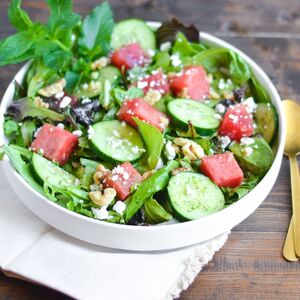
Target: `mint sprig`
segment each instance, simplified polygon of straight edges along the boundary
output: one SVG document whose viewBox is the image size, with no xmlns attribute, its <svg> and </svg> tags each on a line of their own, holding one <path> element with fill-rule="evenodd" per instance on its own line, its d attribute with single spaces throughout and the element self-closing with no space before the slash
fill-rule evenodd
<svg viewBox="0 0 300 300">
<path fill-rule="evenodd" d="M 81 24 L 81 16 L 73 12 L 73 5 L 72 0 L 46 0 L 50 13 L 47 22 L 44 24 L 31 20 L 29 15 L 21 8 L 22 0 L 12 0 L 9 6 L 8 13 L 8 17 L 11 24 L 16 28 L 18 32 L 0 41 L 0 66 L 23 62 L 32 59 L 62 77 L 66 77 L 67 83 L 67 90 L 71 93 L 85 76 L 90 72 L 90 63 L 100 56 L 107 55 L 110 49 L 110 40 L 114 25 L 112 10 L 107 2 L 103 2 L 102 4 L 95 7 L 89 15 L 85 17 Z M 37 77 L 42 77 L 38 73 Z M 40 82 L 46 82 L 44 79 Z"/>
</svg>

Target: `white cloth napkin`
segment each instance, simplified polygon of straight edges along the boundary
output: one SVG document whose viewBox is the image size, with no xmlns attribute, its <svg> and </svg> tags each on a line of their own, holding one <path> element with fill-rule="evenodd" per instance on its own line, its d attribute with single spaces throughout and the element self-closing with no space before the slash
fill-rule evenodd
<svg viewBox="0 0 300 300">
<path fill-rule="evenodd" d="M 92 299 L 115 300 L 123 299 L 140 300 L 154 300 L 171 299 L 179 296 L 180 292 L 188 287 L 202 268 L 224 244 L 228 238 L 228 233 L 205 243 L 179 250 L 154 252 L 133 252 L 110 249 L 89 244 L 70 237 L 54 229 L 32 214 L 18 199 L 2 174 L 0 180 L 0 266 L 2 271 L 9 276 L 26 279 L 52 288 L 77 299 Z"/>
</svg>

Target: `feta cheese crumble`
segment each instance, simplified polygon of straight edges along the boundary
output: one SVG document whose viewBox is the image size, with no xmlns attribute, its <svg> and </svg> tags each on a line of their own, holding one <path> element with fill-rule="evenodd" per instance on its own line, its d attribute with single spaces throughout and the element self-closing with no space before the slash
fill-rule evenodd
<svg viewBox="0 0 300 300">
<path fill-rule="evenodd" d="M 257 105 L 254 100 L 253 97 L 250 97 L 246 99 L 241 103 L 245 106 L 248 113 L 252 113 L 255 112 Z"/>
<path fill-rule="evenodd" d="M 88 130 L 87 134 L 88 132 L 88 139 L 91 139 L 92 138 L 94 134 L 94 130 L 93 127 L 89 126 Z"/>
<path fill-rule="evenodd" d="M 222 90 L 225 88 L 225 84 L 224 79 L 220 79 L 218 83 L 218 87 L 221 91 Z"/>
<path fill-rule="evenodd" d="M 139 147 L 135 146 L 131 148 L 131 149 L 134 154 L 138 154 L 140 150 Z"/>
<path fill-rule="evenodd" d="M 223 115 L 225 113 L 226 109 L 226 107 L 222 104 L 220 103 L 216 105 L 215 109 L 216 113 Z"/>
<path fill-rule="evenodd" d="M 248 146 L 244 148 L 243 151 L 247 157 L 251 155 L 253 151 L 254 150 L 250 147 Z"/>
<path fill-rule="evenodd" d="M 83 133 L 82 132 L 81 130 L 76 130 L 72 132 L 73 135 L 77 137 L 81 137 Z"/>
<path fill-rule="evenodd" d="M 148 83 L 144 81 L 138 81 L 137 84 L 137 88 L 142 89 L 148 86 Z"/>
<path fill-rule="evenodd" d="M 219 137 L 219 140 L 222 148 L 224 149 L 231 143 L 231 139 L 227 136 L 223 136 Z"/>
<path fill-rule="evenodd" d="M 61 101 L 59 105 L 60 108 L 66 108 L 69 104 L 70 106 L 70 104 L 72 100 L 69 96 L 65 96 Z"/>
<path fill-rule="evenodd" d="M 247 146 L 255 143 L 255 140 L 253 138 L 243 137 L 242 139 L 241 137 L 240 144 L 240 145 L 245 146 Z"/>
<path fill-rule="evenodd" d="M 216 113 L 213 115 L 214 118 L 219 120 L 223 118 L 222 117 L 220 114 Z"/>
<path fill-rule="evenodd" d="M 81 102 L 82 104 L 86 104 L 91 102 L 92 100 L 88 98 L 84 98 Z"/>
<path fill-rule="evenodd" d="M 64 129 L 64 124 L 62 123 L 58 123 L 57 126 L 58 128 L 63 129 Z"/>
<path fill-rule="evenodd" d="M 155 170 L 157 170 L 161 169 L 164 165 L 163 161 L 160 157 L 155 168 Z"/>
<path fill-rule="evenodd" d="M 239 118 L 237 115 L 229 114 L 229 118 L 233 121 L 234 124 L 238 122 Z"/>
<path fill-rule="evenodd" d="M 165 42 L 160 45 L 160 51 L 166 51 L 170 49 L 171 47 L 171 42 L 167 41 L 169 42 Z"/>
<path fill-rule="evenodd" d="M 126 208 L 126 204 L 122 201 L 118 201 L 114 204 L 113 209 L 114 211 L 121 215 L 122 215 Z"/>
<path fill-rule="evenodd" d="M 81 86 L 83 90 L 87 90 L 89 86 L 88 83 L 85 83 L 81 85 Z"/>
<path fill-rule="evenodd" d="M 173 160 L 176 156 L 176 152 L 174 147 L 173 146 L 171 141 L 167 141 L 166 145 L 165 146 L 165 153 L 167 157 L 168 160 Z"/>
<path fill-rule="evenodd" d="M 62 98 L 64 96 L 64 92 L 62 92 L 64 91 L 60 92 L 56 94 L 55 93 L 55 98 L 58 99 Z"/>
<path fill-rule="evenodd" d="M 99 76 L 99 72 L 95 71 L 91 73 L 91 77 L 94 79 L 97 79 Z"/>
<path fill-rule="evenodd" d="M 36 129 L 33 136 L 35 137 L 33 138 L 36 138 L 40 131 L 42 127 L 40 127 Z"/>
<path fill-rule="evenodd" d="M 109 214 L 107 210 L 107 206 L 104 206 L 100 208 L 96 208 L 92 207 L 91 209 L 94 215 L 94 217 L 100 220 L 104 220 L 109 218 Z"/>
<path fill-rule="evenodd" d="M 147 49 L 149 50 L 147 51 L 149 56 L 152 57 L 155 55 L 155 50 L 151 49 Z"/>
<path fill-rule="evenodd" d="M 170 58 L 172 66 L 177 67 L 181 65 L 182 63 L 178 54 L 174 54 L 170 56 Z"/>
</svg>

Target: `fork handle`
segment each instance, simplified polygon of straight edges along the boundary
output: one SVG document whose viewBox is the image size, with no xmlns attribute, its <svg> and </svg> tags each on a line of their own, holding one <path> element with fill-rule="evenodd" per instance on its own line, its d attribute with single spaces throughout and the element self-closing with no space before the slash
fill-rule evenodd
<svg viewBox="0 0 300 300">
<path fill-rule="evenodd" d="M 296 255 L 295 251 L 294 238 L 294 231 L 293 216 L 292 216 L 288 230 L 287 236 L 285 242 L 283 250 L 283 256 L 286 260 L 291 261 L 298 261 L 299 259 Z"/>
<path fill-rule="evenodd" d="M 300 180 L 298 164 L 297 162 L 296 155 L 294 155 L 289 157 L 290 165 L 291 184 L 292 196 L 293 217 L 294 237 L 295 251 L 297 256 L 299 257 L 300 255 Z"/>
</svg>

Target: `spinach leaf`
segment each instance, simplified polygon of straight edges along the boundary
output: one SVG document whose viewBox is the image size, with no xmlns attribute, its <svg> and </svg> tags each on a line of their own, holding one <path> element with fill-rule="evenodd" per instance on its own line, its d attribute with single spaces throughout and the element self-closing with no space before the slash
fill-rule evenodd
<svg viewBox="0 0 300 300">
<path fill-rule="evenodd" d="M 211 49 L 204 50 L 186 61 L 183 62 L 186 64 L 191 64 L 200 65 L 204 66 L 207 71 L 211 73 L 214 73 L 219 71 L 221 67 L 228 68 L 229 70 L 231 79 L 236 83 L 241 84 L 247 82 L 251 77 L 251 72 L 249 67 L 245 61 L 237 54 L 231 50 L 224 48 L 215 48 Z"/>
<path fill-rule="evenodd" d="M 46 196 L 46 195 L 42 186 L 36 182 L 36 181 L 32 173 L 30 165 L 27 163 L 25 163 L 21 156 L 21 153 L 14 148 L 8 145 L 3 145 L 2 148 L 6 155 L 9 157 L 10 161 L 19 174 L 31 185 L 34 189 L 44 196 Z"/>
<path fill-rule="evenodd" d="M 143 205 L 146 200 L 159 191 L 163 190 L 167 185 L 169 181 L 170 177 L 169 175 L 170 171 L 178 167 L 178 162 L 174 161 L 170 161 L 167 165 L 159 170 L 150 177 L 142 182 L 140 184 L 135 192 L 132 196 L 128 201 L 125 213 L 125 221 L 128 222 L 136 213 Z"/>
<path fill-rule="evenodd" d="M 197 54 L 199 52 L 194 48 L 193 48 L 191 44 L 181 32 L 180 31 L 177 35 L 174 45 L 172 48 L 172 53 L 177 54 L 178 54 L 182 57 L 187 56 L 192 56 Z"/>
<path fill-rule="evenodd" d="M 162 51 L 164 52 L 158 52 L 154 57 L 154 61 L 155 63 L 150 67 L 153 69 L 162 68 L 165 72 L 169 71 L 170 67 L 170 56 L 168 52 L 166 51 Z"/>
<path fill-rule="evenodd" d="M 50 120 L 59 122 L 64 120 L 64 116 L 49 109 L 43 108 L 41 108 L 35 105 L 31 99 L 27 98 L 23 98 L 18 101 L 14 101 L 8 108 L 6 114 L 12 117 L 16 120 L 20 121 L 27 117 L 38 117 L 44 119 L 50 119 Z"/>
<path fill-rule="evenodd" d="M 161 153 L 164 143 L 164 141 L 162 133 L 155 127 L 136 118 L 133 119 L 136 123 L 138 127 L 138 129 L 143 139 L 146 146 L 146 156 L 142 162 L 140 163 L 143 164 L 146 162 L 147 167 L 148 171 L 153 169 L 157 166 Z"/>
<path fill-rule="evenodd" d="M 266 103 L 270 101 L 270 100 L 269 96 L 267 92 L 259 83 L 256 79 L 254 75 L 252 74 L 251 78 L 249 81 L 249 85 L 251 92 L 255 99 L 255 101 L 260 102 L 258 103 L 262 102 Z"/>
<path fill-rule="evenodd" d="M 147 223 L 150 224 L 156 224 L 167 221 L 171 219 L 172 219 L 172 215 L 169 214 L 156 200 L 151 197 L 145 201 L 144 206 L 145 218 Z"/>
<path fill-rule="evenodd" d="M 81 35 L 79 39 L 79 44 L 83 53 L 87 53 L 91 58 L 97 55 L 105 55 L 109 52 L 110 46 L 111 35 L 113 30 L 114 25 L 113 16 L 110 6 L 107 2 L 104 2 L 100 5 L 96 6 L 93 10 L 83 21 Z"/>
<path fill-rule="evenodd" d="M 9 6 L 8 11 L 8 17 L 10 22 L 14 27 L 20 31 L 25 30 L 26 30 L 33 25 L 33 24 L 28 15 L 25 11 L 21 9 L 21 5 L 22 1 L 20 0 L 12 0 Z"/>
</svg>

